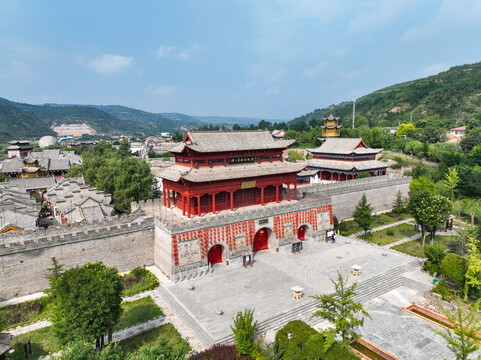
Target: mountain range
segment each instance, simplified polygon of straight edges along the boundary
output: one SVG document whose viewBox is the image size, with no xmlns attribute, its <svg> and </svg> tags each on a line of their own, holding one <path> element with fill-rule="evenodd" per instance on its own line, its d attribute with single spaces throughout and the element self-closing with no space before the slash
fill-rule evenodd
<svg viewBox="0 0 481 360">
<path fill-rule="evenodd" d="M 357 122 L 359 117 L 370 126 L 395 126 L 403 122 L 421 121 L 430 119 L 439 126 L 447 128 L 467 124 L 471 118 L 481 119 L 481 62 L 453 67 L 448 70 L 433 76 L 397 84 L 375 91 L 356 100 L 355 109 Z M 352 123 L 353 102 L 349 101 L 319 109 L 292 120 L 292 122 L 307 121 L 305 122 L 318 121 L 331 113 L 341 119 L 343 127 L 350 127 Z"/>
</svg>

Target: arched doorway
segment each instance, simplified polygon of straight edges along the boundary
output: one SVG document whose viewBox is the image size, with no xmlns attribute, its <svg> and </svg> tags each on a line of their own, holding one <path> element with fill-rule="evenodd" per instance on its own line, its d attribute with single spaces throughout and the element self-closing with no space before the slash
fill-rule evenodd
<svg viewBox="0 0 481 360">
<path fill-rule="evenodd" d="M 208 263 L 213 264 L 218 263 L 222 263 L 223 261 L 222 257 L 223 251 L 223 246 L 218 244 L 216 245 L 215 245 L 209 250 L 208 255 Z"/>
<path fill-rule="evenodd" d="M 253 252 L 255 252 L 269 248 L 268 243 L 269 233 L 269 229 L 265 228 L 261 228 L 255 235 L 253 243 Z"/>
<path fill-rule="evenodd" d="M 307 226 L 305 225 L 301 225 L 303 226 L 299 227 L 297 234 L 298 235 L 298 239 L 302 241 L 306 241 L 305 240 L 307 230 Z"/>
</svg>

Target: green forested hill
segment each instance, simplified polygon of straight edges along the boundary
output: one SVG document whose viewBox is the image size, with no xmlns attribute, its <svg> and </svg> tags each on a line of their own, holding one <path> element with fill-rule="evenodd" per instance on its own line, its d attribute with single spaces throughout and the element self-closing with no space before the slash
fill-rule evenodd
<svg viewBox="0 0 481 360">
<path fill-rule="evenodd" d="M 34 140 L 46 135 L 55 135 L 55 133 L 43 122 L 33 114 L 18 108 L 8 103 L 2 102 L 0 100 L 0 144 L 15 139 L 23 139 Z"/>
<path fill-rule="evenodd" d="M 481 119 L 481 63 L 454 67 L 437 75 L 390 86 L 357 99 L 356 104 L 356 121 L 366 122 L 371 126 L 394 126 L 401 122 L 409 122 L 412 114 L 413 122 L 432 119 L 440 126 L 448 128 L 458 125 L 463 125 L 473 118 Z M 352 125 L 352 102 L 344 102 L 339 104 L 316 110 L 293 120 L 293 122 L 305 121 L 310 122 L 315 122 L 332 113 L 336 116 L 340 116 L 344 128 Z"/>
</svg>

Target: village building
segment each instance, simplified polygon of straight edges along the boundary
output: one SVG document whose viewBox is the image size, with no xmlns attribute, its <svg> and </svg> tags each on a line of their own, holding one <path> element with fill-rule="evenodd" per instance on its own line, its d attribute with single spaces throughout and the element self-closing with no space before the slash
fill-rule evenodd
<svg viewBox="0 0 481 360">
<path fill-rule="evenodd" d="M 37 226 L 37 222 L 41 206 L 36 200 L 27 193 L 17 187 L 12 186 L 10 187 L 0 183 L 0 234 L 13 231 L 18 231 L 28 229 L 35 229 Z"/>
<path fill-rule="evenodd" d="M 44 193 L 43 197 L 48 207 L 52 210 L 52 214 L 58 222 L 67 225 L 75 223 L 84 222 L 92 223 L 111 218 L 115 208 L 111 205 L 111 195 L 85 184 L 83 177 L 76 178 L 67 178 L 61 179 Z"/>
<path fill-rule="evenodd" d="M 9 142 L 10 145 L 7 147 L 7 151 L 8 157 L 9 158 L 15 157 L 22 158 L 26 157 L 29 153 L 33 151 L 33 147 L 28 140 L 14 140 Z"/>
<path fill-rule="evenodd" d="M 323 137 L 339 137 L 340 135 L 340 128 L 343 126 L 338 124 L 340 117 L 334 117 L 331 113 L 328 117 L 324 118 L 323 117 L 324 123 L 324 125 L 320 127 L 323 129 Z"/>
<path fill-rule="evenodd" d="M 466 127 L 467 126 L 463 126 L 459 127 L 453 128 L 449 130 L 449 134 L 450 134 L 457 138 L 461 137 L 465 135 Z"/>
<path fill-rule="evenodd" d="M 273 130 L 271 133 L 272 137 L 277 140 L 281 140 L 284 139 L 285 134 L 285 130 L 279 129 L 281 130 Z"/>
<path fill-rule="evenodd" d="M 354 179 L 360 174 L 369 174 L 373 176 L 385 175 L 391 163 L 376 160 L 376 156 L 383 150 L 370 148 L 363 142 L 362 138 L 321 138 L 322 144 L 319 148 L 308 149 L 312 156 L 308 165 L 308 170 L 316 170 L 316 174 L 320 180 L 328 180 L 341 181 Z"/>
<path fill-rule="evenodd" d="M 220 263 L 228 264 L 233 261 L 250 262 L 254 254 L 262 250 L 272 249 L 278 251 L 282 248 L 300 249 L 301 242 L 309 239 L 317 241 L 324 240 L 332 229 L 332 208 L 327 197 L 320 197 L 298 200 L 297 187 L 297 174 L 307 167 L 307 162 L 284 162 L 282 155 L 283 150 L 292 145 L 295 140 L 275 140 L 268 131 L 238 131 L 234 132 L 189 132 L 182 143 L 173 146 L 168 150 L 175 155 L 175 165 L 160 171 L 158 175 L 163 179 L 163 207 L 156 225 L 154 258 L 157 266 L 167 274 L 173 274 L 189 267 Z"/>
<path fill-rule="evenodd" d="M 40 152 L 31 152 L 23 158 L 15 156 L 4 160 L 1 164 L 1 173 L 6 176 L 12 177 L 23 178 L 41 177 L 52 176 L 62 178 L 72 165 L 80 165 L 82 161 L 80 156 L 76 155 L 73 151 L 66 151 L 59 149 L 53 150 L 44 150 Z"/>
</svg>

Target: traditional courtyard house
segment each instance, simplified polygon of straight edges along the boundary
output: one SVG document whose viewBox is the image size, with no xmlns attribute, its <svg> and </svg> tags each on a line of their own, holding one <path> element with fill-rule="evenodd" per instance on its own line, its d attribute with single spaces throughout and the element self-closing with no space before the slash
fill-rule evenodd
<svg viewBox="0 0 481 360">
<path fill-rule="evenodd" d="M 48 206 L 52 209 L 53 215 L 60 223 L 67 225 L 85 221 L 89 223 L 96 222 L 106 219 L 110 219 L 114 210 L 111 204 L 111 195 L 98 190 L 85 184 L 84 180 L 81 176 L 80 178 L 65 178 L 58 181 L 58 183 L 48 189 L 43 196 Z"/>
<path fill-rule="evenodd" d="M 340 135 L 340 128 L 343 126 L 338 124 L 340 117 L 334 117 L 331 113 L 327 118 L 323 118 L 324 122 L 324 125 L 320 127 L 323 129 L 323 137 L 339 137 Z"/>
<path fill-rule="evenodd" d="M 254 254 L 261 250 L 270 249 L 278 251 L 308 239 L 316 241 L 326 238 L 327 231 L 332 229 L 332 209 L 328 198 L 320 197 L 298 200 L 297 189 L 297 173 L 306 168 L 307 163 L 283 162 L 282 153 L 295 140 L 275 140 L 268 131 L 240 131 L 236 132 L 189 132 L 183 142 L 168 149 L 175 155 L 175 165 L 163 170 L 158 174 L 163 180 L 163 208 L 156 222 L 154 256 L 156 265 L 166 273 L 171 274 L 193 267 L 222 262 L 228 264 L 232 261 L 249 262 Z"/>
<path fill-rule="evenodd" d="M 13 231 L 17 231 L 27 229 L 35 229 L 37 225 L 37 221 L 40 209 L 40 204 L 27 193 L 15 187 L 6 187 L 3 183 L 0 189 L 0 233 L 4 233 Z"/>
<path fill-rule="evenodd" d="M 1 171 L 4 175 L 12 177 L 25 178 L 53 176 L 57 178 L 62 178 L 72 165 L 81 165 L 81 158 L 73 153 L 72 151 L 64 151 L 60 149 L 56 149 L 54 150 L 44 150 L 40 152 L 30 152 L 25 158 L 14 157 L 4 160 L 2 164 Z"/>
<path fill-rule="evenodd" d="M 29 153 L 33 151 L 33 147 L 28 140 L 14 140 L 9 142 L 10 145 L 7 148 L 8 158 L 16 157 L 21 158 L 22 158 L 26 157 Z"/>
<path fill-rule="evenodd" d="M 373 176 L 385 175 L 390 163 L 376 160 L 376 156 L 383 150 L 370 148 L 365 144 L 361 138 L 327 138 L 319 140 L 324 141 L 320 147 L 313 149 L 308 149 L 313 158 L 309 160 L 308 169 L 317 171 L 317 174 L 320 180 L 329 180 L 342 181 L 355 179 L 358 175 L 367 173 Z"/>
</svg>

